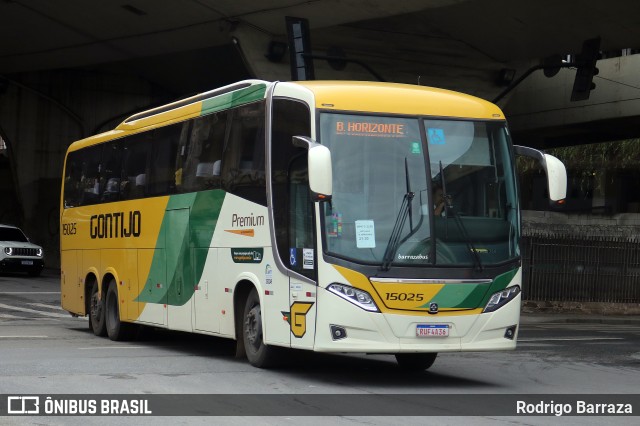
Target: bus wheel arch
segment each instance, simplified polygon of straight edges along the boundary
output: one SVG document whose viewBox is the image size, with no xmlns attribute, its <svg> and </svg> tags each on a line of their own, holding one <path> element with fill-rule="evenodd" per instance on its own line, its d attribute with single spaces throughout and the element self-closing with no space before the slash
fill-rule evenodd
<svg viewBox="0 0 640 426">
<path fill-rule="evenodd" d="M 105 317 L 104 307 L 105 305 L 104 288 L 101 289 L 98 279 L 93 273 L 89 273 L 85 279 L 85 298 L 86 304 L 85 308 L 89 318 L 89 329 L 92 330 L 95 335 L 101 337 L 106 336 Z"/>
<path fill-rule="evenodd" d="M 123 322 L 120 317 L 120 302 L 118 290 L 117 281 L 111 274 L 107 274 L 103 280 L 106 294 L 105 299 L 105 326 L 108 337 L 114 341 L 120 341 L 129 340 L 133 337 L 136 327 L 134 324 Z"/>
<path fill-rule="evenodd" d="M 265 344 L 264 342 L 262 318 L 262 305 L 259 293 L 255 285 L 248 281 L 241 281 L 236 287 L 234 294 L 234 313 L 236 328 L 236 333 L 237 345 L 236 356 L 245 354 L 251 365 L 260 368 L 267 368 L 274 365 L 276 356 L 276 348 Z"/>
<path fill-rule="evenodd" d="M 242 358 L 246 357 L 243 334 L 243 317 L 246 301 L 251 291 L 256 288 L 252 281 L 244 280 L 239 282 L 238 282 L 233 292 L 234 323 L 235 327 L 236 351 L 235 357 Z"/>
</svg>

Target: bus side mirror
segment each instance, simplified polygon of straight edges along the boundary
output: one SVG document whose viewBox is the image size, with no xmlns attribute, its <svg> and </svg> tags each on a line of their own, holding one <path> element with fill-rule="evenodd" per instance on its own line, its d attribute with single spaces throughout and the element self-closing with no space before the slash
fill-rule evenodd
<svg viewBox="0 0 640 426">
<path fill-rule="evenodd" d="M 532 158 L 539 162 L 542 167 L 545 171 L 547 177 L 548 191 L 550 200 L 557 202 L 566 199 L 567 181 L 566 168 L 560 160 L 553 156 L 532 148 L 514 145 L 515 154 Z"/>
<path fill-rule="evenodd" d="M 330 201 L 332 194 L 332 174 L 331 153 L 328 148 L 315 142 L 310 138 L 302 136 L 295 136 L 291 139 L 294 145 L 308 150 L 308 165 L 309 185 L 314 201 Z"/>
</svg>

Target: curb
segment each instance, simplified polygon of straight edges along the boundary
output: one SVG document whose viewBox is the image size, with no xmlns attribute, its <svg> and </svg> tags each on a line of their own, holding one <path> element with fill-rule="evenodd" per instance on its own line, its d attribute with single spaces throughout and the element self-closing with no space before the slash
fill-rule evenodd
<svg viewBox="0 0 640 426">
<path fill-rule="evenodd" d="M 636 325 L 640 327 L 640 315 L 616 316 L 606 316 L 595 314 L 590 314 L 576 313 L 572 314 L 564 313 L 540 313 L 522 312 L 521 317 L 521 324 L 528 324 L 560 323 L 571 324 L 598 324 L 621 325 Z"/>
</svg>

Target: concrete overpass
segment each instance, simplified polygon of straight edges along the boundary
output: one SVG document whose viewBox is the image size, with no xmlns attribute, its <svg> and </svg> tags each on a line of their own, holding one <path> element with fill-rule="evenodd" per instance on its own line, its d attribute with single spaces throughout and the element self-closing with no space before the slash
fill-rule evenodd
<svg viewBox="0 0 640 426">
<path fill-rule="evenodd" d="M 278 62 L 265 58 L 270 42 L 286 42 L 284 16 L 306 17 L 310 22 L 312 47 L 315 54 L 342 51 L 350 59 L 361 61 L 388 80 L 448 88 L 491 99 L 504 88 L 495 82 L 502 69 L 513 69 L 520 73 L 547 55 L 579 52 L 583 40 L 600 35 L 604 51 L 640 46 L 640 4 L 634 0 L 587 1 L 465 0 L 309 0 L 267 0 L 256 2 L 242 0 L 122 1 L 106 0 L 88 3 L 82 0 L 52 2 L 45 0 L 4 0 L 0 4 L 0 135 L 9 147 L 6 159 L 0 158 L 0 221 L 18 222 L 48 250 L 50 266 L 57 266 L 58 198 L 62 159 L 67 146 L 74 140 L 111 128 L 135 111 L 248 77 L 284 80 L 290 79 L 287 57 Z M 513 115 L 513 129 L 533 138 L 544 129 L 531 123 L 557 122 L 557 128 L 568 128 L 568 122 L 550 120 L 544 95 L 533 104 L 528 101 L 536 87 L 533 79 L 514 96 L 513 107 L 505 98 L 506 111 Z M 367 70 L 352 63 L 339 71 L 325 61 L 316 61 L 316 79 L 374 79 Z M 573 71 L 567 69 L 554 79 L 552 83 L 567 86 Z M 599 83 L 597 96 L 607 88 Z M 607 118 L 617 118 L 615 111 Z"/>
<path fill-rule="evenodd" d="M 638 126 L 640 114 L 640 54 L 634 54 L 609 58 L 598 61 L 599 74 L 594 79 L 596 87 L 587 101 L 569 102 L 575 73 L 574 69 L 563 69 L 555 78 L 546 78 L 542 72 L 533 75 L 514 90 L 505 110 L 509 118 L 511 127 L 518 136 L 518 143 L 542 147 L 564 146 L 636 138 L 640 136 L 640 130 Z"/>
</svg>

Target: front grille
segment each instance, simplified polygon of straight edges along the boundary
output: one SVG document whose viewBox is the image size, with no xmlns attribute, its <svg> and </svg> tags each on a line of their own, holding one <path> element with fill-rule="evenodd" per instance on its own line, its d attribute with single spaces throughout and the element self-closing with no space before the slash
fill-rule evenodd
<svg viewBox="0 0 640 426">
<path fill-rule="evenodd" d="M 12 252 L 13 257 L 14 256 L 37 256 L 37 253 L 38 249 L 32 248 L 14 248 Z"/>
</svg>

